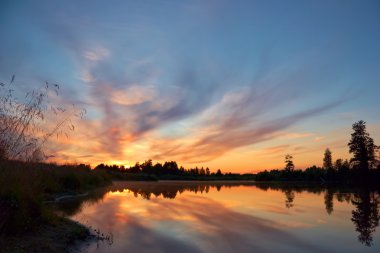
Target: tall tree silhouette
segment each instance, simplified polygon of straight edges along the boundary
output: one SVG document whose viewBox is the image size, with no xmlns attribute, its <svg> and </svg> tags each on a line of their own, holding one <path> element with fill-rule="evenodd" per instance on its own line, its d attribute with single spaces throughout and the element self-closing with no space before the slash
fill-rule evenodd
<svg viewBox="0 0 380 253">
<path fill-rule="evenodd" d="M 360 171 L 362 175 L 366 175 L 371 167 L 375 161 L 375 151 L 377 148 L 373 140 L 369 135 L 369 134 L 366 130 L 366 122 L 362 121 L 355 122 L 352 127 L 354 131 L 351 135 L 351 139 L 348 144 L 349 148 L 349 152 L 353 154 L 353 158 L 351 159 L 351 163 L 354 169 L 356 169 Z"/>
<path fill-rule="evenodd" d="M 323 162 L 323 166 L 325 169 L 329 169 L 333 168 L 332 159 L 332 153 L 328 147 L 325 151 L 324 156 Z"/>
<path fill-rule="evenodd" d="M 294 165 L 293 160 L 293 156 L 292 156 L 289 154 L 288 153 L 285 157 L 285 171 L 289 172 L 293 171 L 295 166 Z"/>
<path fill-rule="evenodd" d="M 373 239 L 373 234 L 378 226 L 380 217 L 378 208 L 379 204 L 378 194 L 369 192 L 367 189 L 355 195 L 351 201 L 356 208 L 352 213 L 352 217 L 351 219 L 355 226 L 358 233 L 359 231 L 358 240 L 366 246 L 371 246 Z"/>
</svg>

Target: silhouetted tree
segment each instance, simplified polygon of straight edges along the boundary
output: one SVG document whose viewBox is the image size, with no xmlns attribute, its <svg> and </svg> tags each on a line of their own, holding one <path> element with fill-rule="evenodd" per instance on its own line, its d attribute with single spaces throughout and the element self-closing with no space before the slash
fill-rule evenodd
<svg viewBox="0 0 380 253">
<path fill-rule="evenodd" d="M 295 166 L 294 165 L 293 160 L 293 156 L 292 156 L 289 154 L 288 153 L 285 157 L 285 171 L 287 172 L 291 172 L 293 171 Z"/>
<path fill-rule="evenodd" d="M 349 174 L 349 170 L 350 168 L 349 163 L 347 159 L 343 161 L 343 159 L 337 159 L 334 164 L 334 170 L 337 171 L 338 174 L 340 178 L 344 177 L 343 178 L 348 176 Z"/>
<path fill-rule="evenodd" d="M 331 169 L 333 168 L 332 159 L 332 153 L 328 147 L 325 151 L 324 155 L 323 164 L 323 168 L 327 169 Z"/>
<path fill-rule="evenodd" d="M 343 159 L 337 159 L 334 164 L 334 169 L 338 171 L 342 168 L 343 164 Z"/>
<path fill-rule="evenodd" d="M 177 163 L 175 161 L 171 161 L 169 162 L 165 162 L 163 166 L 163 174 L 171 174 L 173 175 L 178 174 L 179 171 Z"/>
<path fill-rule="evenodd" d="M 130 167 L 128 171 L 131 173 L 137 173 L 141 172 L 141 171 L 140 167 L 141 169 L 139 162 L 136 162 L 136 164 L 134 166 Z"/>
<path fill-rule="evenodd" d="M 181 175 L 184 175 L 185 174 L 185 170 L 183 166 L 180 166 L 179 171 Z"/>
<path fill-rule="evenodd" d="M 105 169 L 105 165 L 102 163 L 98 165 L 95 167 L 95 170 L 104 170 Z"/>
<path fill-rule="evenodd" d="M 352 127 L 354 131 L 351 135 L 351 139 L 348 144 L 350 153 L 353 153 L 353 157 L 351 160 L 354 169 L 356 169 L 360 171 L 362 175 L 367 175 L 370 168 L 375 161 L 375 151 L 377 147 L 374 143 L 373 139 L 369 135 L 369 134 L 366 130 L 366 122 L 362 121 L 355 122 Z"/>
<path fill-rule="evenodd" d="M 325 173 L 325 171 L 321 168 L 314 165 L 312 167 L 306 168 L 304 172 L 303 171 L 304 178 L 305 180 L 314 181 L 320 181 L 323 177 Z"/>
<path fill-rule="evenodd" d="M 146 161 L 140 165 L 141 169 L 143 173 L 152 174 L 153 174 L 154 170 L 154 169 L 153 165 L 152 160 L 151 161 L 150 159 Z"/>
<path fill-rule="evenodd" d="M 163 170 L 163 167 L 161 163 L 156 163 L 154 166 L 154 170 L 156 175 L 161 175 Z"/>
</svg>

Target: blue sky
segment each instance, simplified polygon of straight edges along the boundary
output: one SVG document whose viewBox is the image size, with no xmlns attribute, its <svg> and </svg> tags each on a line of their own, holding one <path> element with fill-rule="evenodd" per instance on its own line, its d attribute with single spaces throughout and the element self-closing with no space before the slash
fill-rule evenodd
<svg viewBox="0 0 380 253">
<path fill-rule="evenodd" d="M 346 145 L 352 122 L 362 119 L 366 121 L 377 144 L 380 140 L 380 6 L 379 1 L 122 1 L 1 1 L 0 29 L 3 35 L 0 47 L 0 81 L 8 81 L 14 73 L 18 86 L 23 90 L 36 88 L 46 80 L 62 85 L 62 103 L 84 106 L 89 112 L 84 120 L 78 123 L 76 142 L 51 144 L 51 153 L 65 161 L 76 161 L 81 157 L 89 157 L 90 161 L 130 163 L 151 158 L 161 161 L 174 159 L 186 165 L 203 164 L 228 170 L 245 171 L 282 166 L 284 153 L 294 153 L 296 165 L 319 164 L 324 148 L 329 147 L 339 156 L 348 157 Z M 94 142 L 87 145 L 80 143 L 89 139 Z"/>
</svg>

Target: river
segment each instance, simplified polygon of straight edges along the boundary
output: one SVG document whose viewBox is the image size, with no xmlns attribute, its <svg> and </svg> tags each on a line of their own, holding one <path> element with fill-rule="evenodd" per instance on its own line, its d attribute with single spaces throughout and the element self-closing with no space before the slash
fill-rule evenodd
<svg viewBox="0 0 380 253">
<path fill-rule="evenodd" d="M 287 252 L 291 253 L 304 252 L 380 252 L 379 213 L 380 196 L 378 192 L 346 188 L 325 188 L 318 186 L 295 184 L 267 184 L 247 182 L 195 182 L 162 181 L 158 182 L 115 182 L 111 187 L 100 190 L 83 199 L 59 204 L 58 211 L 94 229 L 108 239 L 83 245 L 82 252 L 93 253 L 149 252 L 196 253 L 200 252 L 215 253 Z"/>
</svg>

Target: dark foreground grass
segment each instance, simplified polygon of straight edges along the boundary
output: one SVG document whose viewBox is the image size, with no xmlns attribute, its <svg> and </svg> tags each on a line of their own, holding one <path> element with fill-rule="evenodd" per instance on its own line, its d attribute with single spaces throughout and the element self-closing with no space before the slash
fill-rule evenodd
<svg viewBox="0 0 380 253">
<path fill-rule="evenodd" d="M 0 241 L 0 251 L 4 253 L 39 253 L 41 252 L 52 253 L 75 252 L 77 246 L 79 248 L 81 243 L 94 237 L 86 227 L 68 219 L 59 217 L 56 217 L 52 222 L 40 224 L 39 228 L 33 233 L 27 233 L 16 235 L 1 236 Z"/>
<path fill-rule="evenodd" d="M 10 252 L 64 252 L 59 250 L 64 245 L 68 244 L 74 239 L 79 239 L 90 232 L 82 226 L 63 218 L 57 216 L 45 203 L 48 200 L 54 199 L 54 196 L 66 194 L 76 194 L 85 192 L 94 188 L 110 184 L 109 176 L 100 171 L 92 171 L 89 166 L 81 165 L 62 165 L 38 163 L 28 163 L 2 160 L 0 163 L 0 233 L 1 253 L 7 248 Z M 27 250 L 12 248 L 20 244 L 24 245 Z M 39 250 L 35 248 L 39 245 L 47 247 L 45 250 Z M 58 247 L 58 251 L 48 249 L 49 245 L 52 245 L 52 249 Z M 46 242 L 46 244 L 39 243 L 39 240 Z"/>
</svg>

